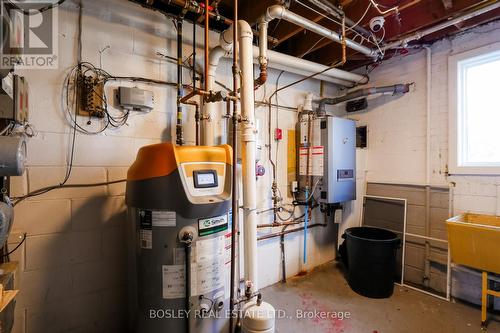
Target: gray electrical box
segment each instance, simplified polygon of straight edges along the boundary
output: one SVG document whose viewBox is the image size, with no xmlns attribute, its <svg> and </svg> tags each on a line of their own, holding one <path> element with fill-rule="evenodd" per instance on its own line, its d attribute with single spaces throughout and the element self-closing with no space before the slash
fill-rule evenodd
<svg viewBox="0 0 500 333">
<path fill-rule="evenodd" d="M 137 111 L 148 112 L 152 110 L 154 106 L 154 95 L 152 91 L 137 88 L 123 87 L 119 87 L 118 92 L 118 97 L 119 105 L 125 109 L 130 110 Z"/>
<path fill-rule="evenodd" d="M 320 190 L 320 202 L 329 204 L 338 203 L 354 200 L 356 199 L 356 125 L 355 121 L 347 119 L 327 116 L 326 118 L 321 120 L 321 141 L 324 148 L 324 172 L 323 181 Z"/>
<path fill-rule="evenodd" d="M 14 121 L 20 123 L 28 122 L 29 109 L 28 83 L 23 77 L 10 73 L 1 80 L 0 91 L 0 119 L 6 119 L 10 121 Z"/>
</svg>

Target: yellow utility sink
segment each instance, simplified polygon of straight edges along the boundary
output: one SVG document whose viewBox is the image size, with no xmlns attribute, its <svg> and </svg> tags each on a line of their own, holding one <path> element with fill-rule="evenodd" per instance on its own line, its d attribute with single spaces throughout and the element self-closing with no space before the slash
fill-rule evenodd
<svg viewBox="0 0 500 333">
<path fill-rule="evenodd" d="M 487 314 L 486 310 L 487 304 L 487 296 L 500 297 L 500 292 L 488 289 L 488 272 L 493 273 L 500 274 L 500 217 L 496 216 L 466 213 L 447 220 L 448 237 L 452 262 L 483 271 L 482 276 L 482 327 L 486 329 L 486 324 Z"/>
</svg>

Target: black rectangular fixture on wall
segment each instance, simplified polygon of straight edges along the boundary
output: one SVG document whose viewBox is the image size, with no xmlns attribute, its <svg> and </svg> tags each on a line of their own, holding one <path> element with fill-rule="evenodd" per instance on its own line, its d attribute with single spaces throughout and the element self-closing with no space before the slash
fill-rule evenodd
<svg viewBox="0 0 500 333">
<path fill-rule="evenodd" d="M 367 146 L 367 126 L 360 126 L 356 128 L 356 147 L 359 148 L 366 148 Z"/>
</svg>

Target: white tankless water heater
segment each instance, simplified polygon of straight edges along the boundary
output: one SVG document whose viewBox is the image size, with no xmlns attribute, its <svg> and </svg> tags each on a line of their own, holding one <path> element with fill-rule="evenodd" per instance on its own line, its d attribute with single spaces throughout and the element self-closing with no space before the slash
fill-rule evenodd
<svg viewBox="0 0 500 333">
<path fill-rule="evenodd" d="M 131 269 L 131 314 L 133 330 L 138 333 L 151 333 L 168 332 L 217 333 L 229 331 L 229 319 L 231 219 L 231 170 L 232 152 L 229 145 L 211 147 L 193 146 L 177 147 L 169 142 L 141 148 L 135 161 L 128 172 L 126 194 L 131 230 L 130 261 Z"/>
</svg>

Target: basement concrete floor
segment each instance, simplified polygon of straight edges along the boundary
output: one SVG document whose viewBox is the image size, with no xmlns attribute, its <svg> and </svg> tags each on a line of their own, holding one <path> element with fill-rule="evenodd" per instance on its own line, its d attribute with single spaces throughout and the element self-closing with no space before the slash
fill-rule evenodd
<svg viewBox="0 0 500 333">
<path fill-rule="evenodd" d="M 277 328 L 277 333 L 359 333 L 450 332 L 456 333 L 467 332 L 480 332 L 480 308 L 461 303 L 447 302 L 419 292 L 396 286 L 392 297 L 388 299 L 372 299 L 361 296 L 351 290 L 346 281 L 342 272 L 335 263 L 330 263 L 314 270 L 307 275 L 288 279 L 287 284 L 277 284 L 266 288 L 262 291 L 265 301 L 271 303 L 278 311 Z M 500 319 L 497 315 L 494 319 L 491 314 L 487 332 L 500 332 Z M 339 318 L 343 315 L 344 319 Z"/>
</svg>

